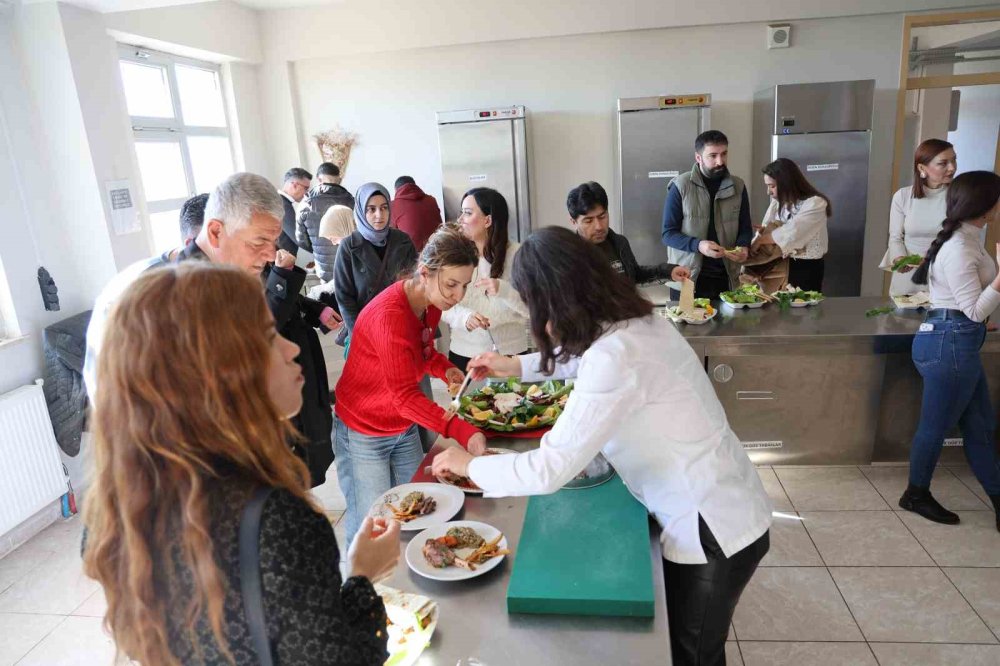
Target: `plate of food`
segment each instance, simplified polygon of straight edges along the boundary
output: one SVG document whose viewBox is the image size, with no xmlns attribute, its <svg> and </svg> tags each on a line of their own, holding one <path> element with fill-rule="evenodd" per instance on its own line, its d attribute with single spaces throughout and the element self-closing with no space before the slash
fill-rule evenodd
<svg viewBox="0 0 1000 666">
<path fill-rule="evenodd" d="M 932 307 L 930 296 L 928 292 L 923 291 L 912 294 L 904 295 L 894 295 L 891 297 L 897 309 L 913 309 L 928 308 Z"/>
<path fill-rule="evenodd" d="M 818 304 L 824 299 L 824 295 L 820 291 L 803 290 L 789 285 L 773 294 L 782 309 L 789 307 L 800 308 Z"/>
<path fill-rule="evenodd" d="M 404 552 L 408 566 L 417 574 L 434 580 L 449 581 L 464 580 L 482 575 L 498 566 L 509 552 L 507 540 L 499 530 L 487 524 L 475 521 L 453 521 L 426 529 L 412 538 Z"/>
<path fill-rule="evenodd" d="M 387 650 L 390 655 L 383 666 L 410 666 L 416 662 L 430 641 L 438 623 L 439 611 L 438 604 L 426 596 L 405 592 L 379 584 L 375 584 L 376 593 L 383 599 L 387 617 Z"/>
<path fill-rule="evenodd" d="M 736 309 L 747 308 L 753 309 L 762 307 L 774 298 L 769 296 L 756 284 L 745 284 L 733 290 L 722 292 L 720 298 L 724 304 Z"/>
<path fill-rule="evenodd" d="M 464 504 L 465 496 L 458 488 L 434 483 L 410 483 L 394 487 L 382 495 L 372 506 L 369 512 L 372 517 L 399 520 L 402 530 L 410 531 L 421 530 L 447 521 L 454 517 Z"/>
<path fill-rule="evenodd" d="M 511 378 L 503 382 L 491 383 L 461 398 L 458 416 L 480 428 L 501 432 L 509 432 L 550 427 L 560 416 L 572 390 L 573 385 L 556 379 L 538 383 L 521 383 L 518 378 Z"/>
<path fill-rule="evenodd" d="M 679 322 L 696 325 L 702 325 L 707 323 L 715 317 L 717 312 L 712 306 L 709 299 L 702 298 L 694 299 L 694 309 L 686 313 L 681 311 L 680 306 L 667 307 L 664 311 L 664 315 L 676 323 Z"/>
<path fill-rule="evenodd" d="M 483 490 L 476 485 L 470 478 L 445 471 L 444 475 L 435 476 L 439 483 L 454 487 L 467 494 L 482 494 Z M 487 456 L 515 453 L 509 449 L 487 448 L 482 455 Z M 424 484 L 413 484 L 416 485 L 426 485 Z"/>
</svg>

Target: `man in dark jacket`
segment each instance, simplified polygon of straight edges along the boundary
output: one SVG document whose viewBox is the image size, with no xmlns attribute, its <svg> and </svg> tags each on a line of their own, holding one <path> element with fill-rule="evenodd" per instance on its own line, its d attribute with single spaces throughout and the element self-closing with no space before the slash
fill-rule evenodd
<svg viewBox="0 0 1000 666">
<path fill-rule="evenodd" d="M 567 198 L 567 206 L 572 226 L 578 235 L 597 246 L 608 259 L 613 268 L 633 284 L 641 284 L 656 281 L 667 280 L 680 281 L 690 276 L 689 269 L 665 262 L 654 266 L 645 266 L 639 265 L 627 239 L 609 228 L 608 203 L 607 193 L 601 185 L 594 181 L 582 184 L 570 191 Z"/>
<path fill-rule="evenodd" d="M 438 204 L 434 197 L 425 193 L 410 176 L 400 176 L 395 182 L 395 193 L 392 203 L 392 226 L 406 233 L 411 239 L 419 256 L 428 239 L 443 222 Z"/>
<path fill-rule="evenodd" d="M 296 242 L 296 213 L 294 205 L 302 200 L 309 190 L 313 175 L 301 168 L 295 167 L 285 173 L 282 186 L 278 191 L 281 196 L 284 208 L 284 215 L 282 221 L 282 232 L 278 239 L 277 246 L 295 256 L 300 248 Z"/>
<path fill-rule="evenodd" d="M 299 212 L 295 238 L 300 247 L 313 253 L 318 268 L 317 272 L 322 282 L 330 282 L 333 278 L 337 250 L 337 246 L 319 234 L 321 218 L 332 205 L 341 205 L 354 209 L 354 197 L 341 184 L 340 170 L 334 163 L 324 162 L 317 170 L 317 178 L 320 184 L 308 193 L 305 202 Z"/>
</svg>

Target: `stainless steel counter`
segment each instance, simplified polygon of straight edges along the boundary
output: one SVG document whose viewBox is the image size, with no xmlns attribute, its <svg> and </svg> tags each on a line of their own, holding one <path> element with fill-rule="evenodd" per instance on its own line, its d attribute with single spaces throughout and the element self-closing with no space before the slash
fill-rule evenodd
<svg viewBox="0 0 1000 666">
<path fill-rule="evenodd" d="M 485 499 L 476 495 L 467 495 L 464 507 L 455 519 L 475 520 L 488 523 L 504 532 L 512 552 L 499 567 L 477 578 L 456 582 L 435 581 L 418 576 L 402 561 L 394 574 L 385 584 L 405 591 L 423 594 L 438 601 L 440 617 L 433 639 L 417 663 L 421 666 L 502 666 L 520 664 L 574 665 L 603 664 L 665 665 L 670 663 L 666 608 L 662 567 L 655 565 L 662 560 L 657 528 L 651 530 L 650 542 L 656 607 L 654 618 L 603 617 L 507 614 L 506 592 L 516 555 L 528 498 Z M 490 441 L 499 447 L 522 451 L 538 447 L 538 439 L 500 439 Z M 433 478 L 424 473 L 424 468 L 441 448 L 440 442 L 426 457 L 413 482 L 433 482 Z M 403 532 L 403 549 L 418 532 Z"/>
<path fill-rule="evenodd" d="M 816 306 L 783 310 L 773 303 L 759 309 L 732 309 L 720 303 L 717 318 L 702 326 L 679 324 L 675 325 L 702 359 L 733 428 L 756 464 L 866 464 L 872 461 L 907 461 L 910 440 L 919 418 L 921 380 L 910 360 L 911 344 L 925 313 L 921 311 L 898 311 L 866 318 L 865 311 L 888 304 L 883 298 L 829 298 Z M 1000 334 L 992 333 L 983 348 L 984 363 L 989 369 L 1000 365 Z M 1000 386 L 992 395 L 1000 410 Z M 957 449 L 948 456 L 960 455 Z"/>
</svg>

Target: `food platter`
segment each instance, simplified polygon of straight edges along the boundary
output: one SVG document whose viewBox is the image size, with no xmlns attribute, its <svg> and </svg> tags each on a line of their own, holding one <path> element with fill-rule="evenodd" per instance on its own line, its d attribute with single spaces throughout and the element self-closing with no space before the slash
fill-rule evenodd
<svg viewBox="0 0 1000 666">
<path fill-rule="evenodd" d="M 757 284 L 745 284 L 733 290 L 722 292 L 720 298 L 724 305 L 734 309 L 754 309 L 763 307 L 772 298 L 763 292 Z"/>
<path fill-rule="evenodd" d="M 912 294 L 902 295 L 892 295 L 892 300 L 897 309 L 905 310 L 912 309 L 930 308 L 933 307 L 931 301 L 929 293 L 924 291 Z"/>
<path fill-rule="evenodd" d="M 383 666 L 411 666 L 417 661 L 434 634 L 439 618 L 439 608 L 437 603 L 422 595 L 405 592 L 375 583 L 375 590 L 383 600 L 388 621 L 387 630 L 387 650 L 390 655 Z"/>
<path fill-rule="evenodd" d="M 663 315 L 676 323 L 684 323 L 694 325 L 703 325 L 714 319 L 717 314 L 717 310 L 712 307 L 709 299 L 704 298 L 694 299 L 694 310 L 688 313 L 681 311 L 680 306 L 667 307 L 663 311 Z"/>
<path fill-rule="evenodd" d="M 464 505 L 465 495 L 459 488 L 449 484 L 427 483 L 410 483 L 394 487 L 382 495 L 372 506 L 369 513 L 372 517 L 379 517 L 387 519 L 396 518 L 400 523 L 400 529 L 406 531 L 417 531 L 446 522 L 455 516 Z M 421 493 L 423 497 L 432 499 L 435 505 L 432 511 L 421 515 L 401 517 L 395 514 L 394 509 L 398 511 L 407 509 L 407 497 L 414 493 Z"/>
<path fill-rule="evenodd" d="M 506 554 L 501 554 L 491 557 L 469 569 L 452 565 L 440 567 L 433 567 L 424 553 L 429 541 L 443 538 L 454 528 L 470 528 L 487 543 L 496 541 L 495 545 L 499 552 L 506 551 L 508 547 L 507 539 L 493 526 L 475 521 L 453 521 L 431 527 L 414 536 L 406 547 L 405 558 L 410 569 L 419 575 L 435 580 L 446 581 L 465 580 L 480 576 L 497 567 L 503 560 Z M 466 557 L 475 552 L 475 548 L 458 546 L 451 548 L 455 556 Z"/>
<path fill-rule="evenodd" d="M 449 474 L 448 476 L 434 476 L 439 483 L 461 491 L 466 494 L 471 494 L 478 495 L 483 493 L 483 490 L 477 486 L 467 477 L 463 477 Z M 508 449 L 494 448 L 487 448 L 484 453 L 484 456 L 509 454 L 516 453 Z M 416 485 L 435 485 L 433 484 L 413 484 Z"/>
<path fill-rule="evenodd" d="M 551 380 L 539 383 L 523 383 L 517 378 L 511 378 L 503 382 L 488 384 L 461 398 L 457 414 L 461 418 L 482 429 L 500 432 L 519 432 L 551 427 L 561 414 L 573 388 L 572 384 L 558 380 Z"/>
<path fill-rule="evenodd" d="M 780 307 L 802 308 L 817 305 L 825 299 L 824 295 L 818 291 L 804 290 L 789 286 L 772 294 L 772 296 L 778 300 Z"/>
</svg>

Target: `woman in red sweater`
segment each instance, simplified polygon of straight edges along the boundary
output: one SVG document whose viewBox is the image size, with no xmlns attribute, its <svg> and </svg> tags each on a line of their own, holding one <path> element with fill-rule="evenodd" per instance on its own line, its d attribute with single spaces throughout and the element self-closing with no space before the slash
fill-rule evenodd
<svg viewBox="0 0 1000 666">
<path fill-rule="evenodd" d="M 339 482 L 347 500 L 346 533 L 349 544 L 373 502 L 390 487 L 410 481 L 423 456 L 417 425 L 456 440 L 476 456 L 485 450 L 485 436 L 461 418 L 454 418 L 422 393 L 418 382 L 428 373 L 454 386 L 463 382 L 464 374 L 434 348 L 434 337 L 442 312 L 462 301 L 479 257 L 475 244 L 455 229 L 444 228 L 429 237 L 412 275 L 384 290 L 360 312 L 352 332 L 351 351 L 336 390 L 336 465 Z"/>
</svg>

